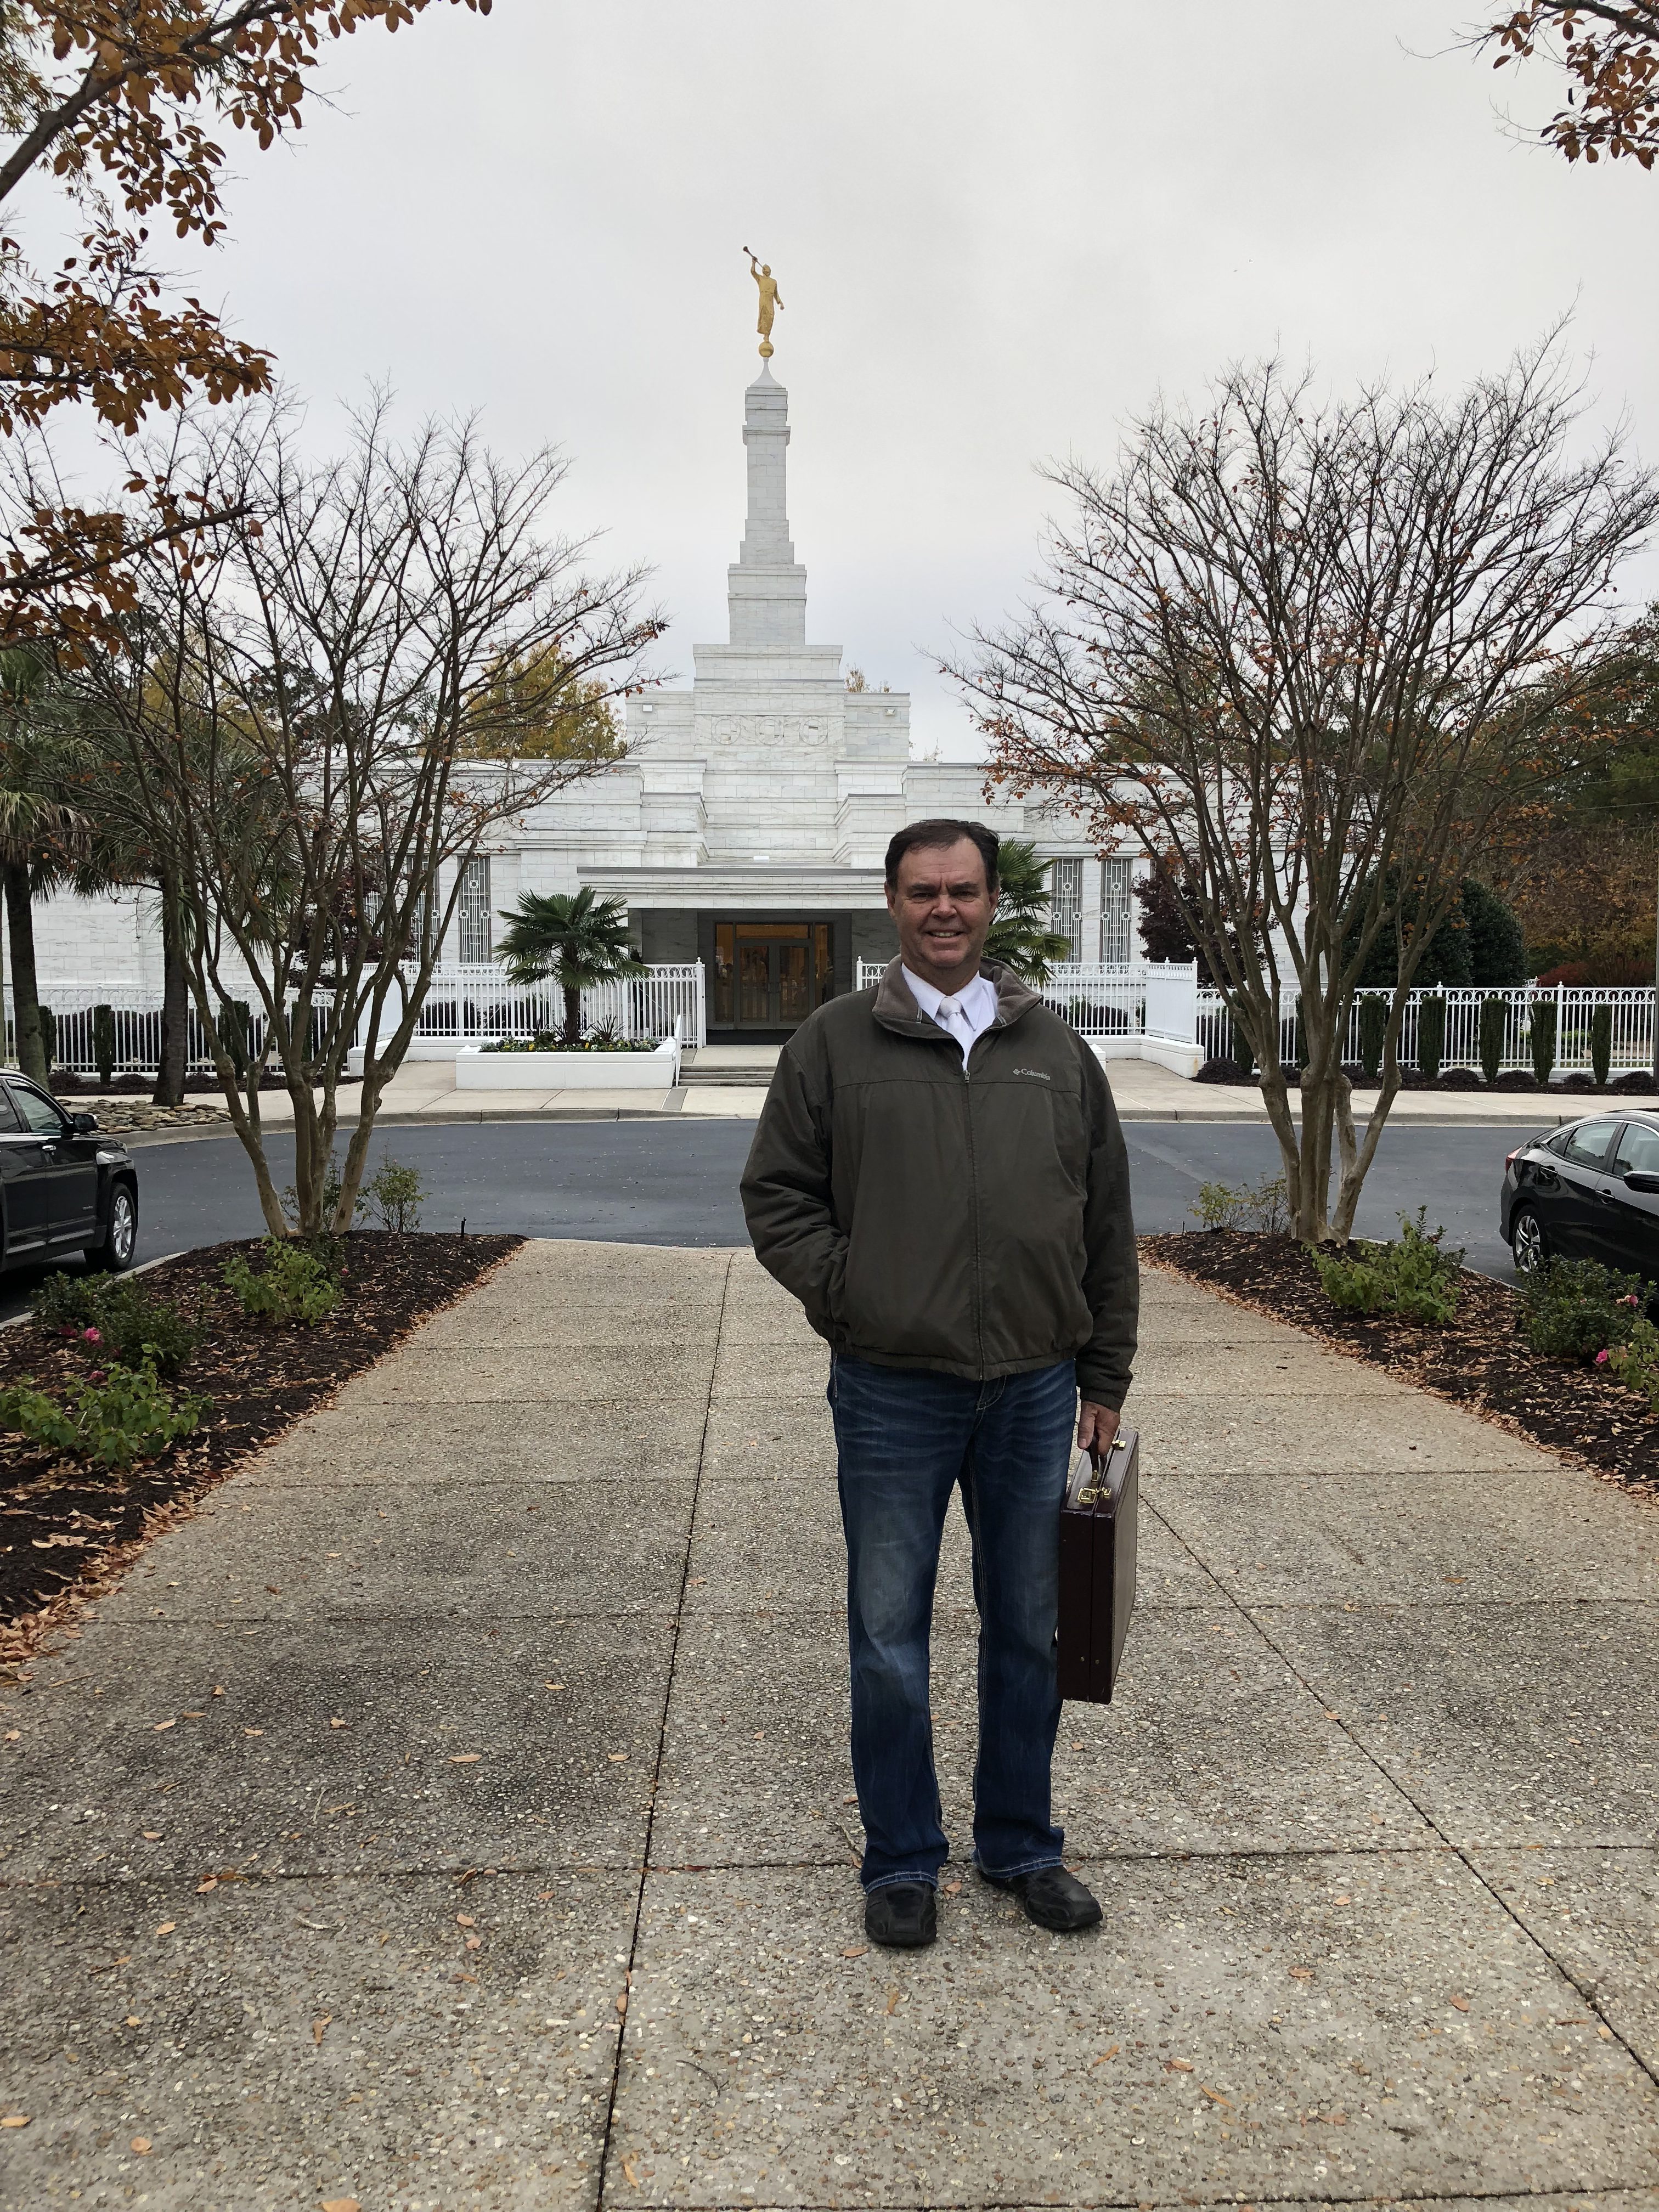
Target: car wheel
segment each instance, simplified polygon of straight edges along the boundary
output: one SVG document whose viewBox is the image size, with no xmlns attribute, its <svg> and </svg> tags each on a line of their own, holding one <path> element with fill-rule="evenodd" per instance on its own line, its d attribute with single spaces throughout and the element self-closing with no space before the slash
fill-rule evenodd
<svg viewBox="0 0 1659 2212">
<path fill-rule="evenodd" d="M 133 1266 L 137 1238 L 137 1211 L 136 1193 L 127 1182 L 117 1182 L 111 1192 L 108 1227 L 103 1243 L 87 1255 L 90 1265 L 109 1272 L 123 1272 Z"/>
<path fill-rule="evenodd" d="M 1551 1256 L 1546 1232 L 1537 1215 L 1528 1207 L 1521 1207 L 1516 1212 L 1511 1223 L 1511 1247 L 1515 1267 L 1519 1275 L 1531 1275 Z"/>
</svg>

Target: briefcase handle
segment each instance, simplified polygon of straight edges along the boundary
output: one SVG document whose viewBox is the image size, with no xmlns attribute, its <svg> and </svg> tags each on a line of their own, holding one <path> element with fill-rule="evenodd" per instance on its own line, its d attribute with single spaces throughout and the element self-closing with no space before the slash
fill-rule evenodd
<svg viewBox="0 0 1659 2212">
<path fill-rule="evenodd" d="M 1086 1449 L 1092 1470 L 1092 1480 L 1077 1492 L 1076 1504 L 1080 1506 L 1091 1507 L 1108 1496 L 1108 1489 L 1103 1479 L 1107 1467 L 1114 1452 L 1119 1449 L 1123 1433 L 1121 1425 L 1111 1443 L 1103 1451 L 1091 1443 Z"/>
</svg>

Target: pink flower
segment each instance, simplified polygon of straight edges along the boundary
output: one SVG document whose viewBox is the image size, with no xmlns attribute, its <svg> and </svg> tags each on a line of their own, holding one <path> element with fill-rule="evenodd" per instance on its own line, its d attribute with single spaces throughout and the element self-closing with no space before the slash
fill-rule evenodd
<svg viewBox="0 0 1659 2212">
<path fill-rule="evenodd" d="M 95 1385 L 101 1385 L 106 1379 L 106 1370 L 94 1370 L 89 1372 L 89 1382 Z"/>
<path fill-rule="evenodd" d="M 88 1327 L 82 1332 L 82 1340 L 91 1344 L 101 1341 L 100 1332 L 94 1327 Z"/>
<path fill-rule="evenodd" d="M 1609 1352 L 1604 1348 L 1596 1354 L 1594 1364 L 1599 1367 L 1607 1364 L 1609 1359 Z"/>
<path fill-rule="evenodd" d="M 1620 1302 L 1633 1308 L 1638 1304 L 1638 1297 L 1634 1294 L 1627 1294 Z"/>
</svg>

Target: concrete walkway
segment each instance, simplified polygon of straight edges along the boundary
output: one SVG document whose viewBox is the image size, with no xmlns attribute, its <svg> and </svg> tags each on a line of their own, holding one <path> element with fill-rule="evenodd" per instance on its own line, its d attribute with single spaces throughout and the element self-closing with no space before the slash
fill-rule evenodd
<svg viewBox="0 0 1659 2212">
<path fill-rule="evenodd" d="M 1066 1710 L 1056 1781 L 1070 1852 L 1106 1901 L 1098 1936 L 1050 1939 L 953 1865 L 933 1952 L 885 1955 L 864 1942 L 846 1748 L 842 1573 L 822 1349 L 746 1254 L 536 1243 L 159 1540 L 82 1638 L 3 1699 L 1 2118 L 0 2207 L 141 2205 L 163 2212 L 444 2212 L 573 2206 L 1282 2206 L 1392 2199 L 1650 2210 L 1659 2203 L 1659 1856 L 1655 1848 L 1659 1516 L 1508 1436 L 1168 1277 L 1150 1276 L 1133 1412 L 1146 1441 L 1141 1595 L 1118 1704 Z M 948 1826 L 967 1836 L 974 1641 L 963 1534 L 953 1514 L 936 1627 L 936 1716 Z"/>
<path fill-rule="evenodd" d="M 455 1089 L 453 1061 L 410 1061 L 388 1084 L 379 1121 L 381 1125 L 560 1119 L 631 1119 L 667 1116 L 754 1120 L 759 1116 L 777 1048 L 715 1047 L 689 1056 L 685 1086 L 672 1091 L 580 1091 L 459 1092 Z M 1267 1122 L 1261 1093 L 1253 1087 L 1194 1084 L 1148 1060 L 1113 1060 L 1107 1069 L 1120 1114 L 1125 1121 Z M 1534 1130 L 1582 1117 L 1599 1103 L 1594 1096 L 1562 1091 L 1547 1096 L 1474 1091 L 1401 1093 L 1391 1109 L 1390 1122 L 1443 1126 L 1509 1124 Z M 291 1122 L 291 1105 L 285 1093 L 277 1091 L 262 1097 L 262 1116 L 274 1127 Z M 1376 1093 L 1356 1092 L 1355 1111 L 1362 1121 L 1375 1103 Z M 355 1113 L 356 1091 L 343 1092 L 343 1113 Z"/>
</svg>

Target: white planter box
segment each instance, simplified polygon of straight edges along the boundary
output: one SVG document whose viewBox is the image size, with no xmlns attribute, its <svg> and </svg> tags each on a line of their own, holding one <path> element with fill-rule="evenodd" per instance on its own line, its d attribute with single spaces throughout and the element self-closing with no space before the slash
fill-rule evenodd
<svg viewBox="0 0 1659 2212">
<path fill-rule="evenodd" d="M 461 1048 L 455 1058 L 455 1082 L 457 1090 L 491 1091 L 518 1090 L 544 1091 L 564 1089 L 666 1091 L 678 1084 L 679 1051 L 676 1040 L 668 1039 L 650 1052 L 486 1052 L 473 1045 Z"/>
</svg>

